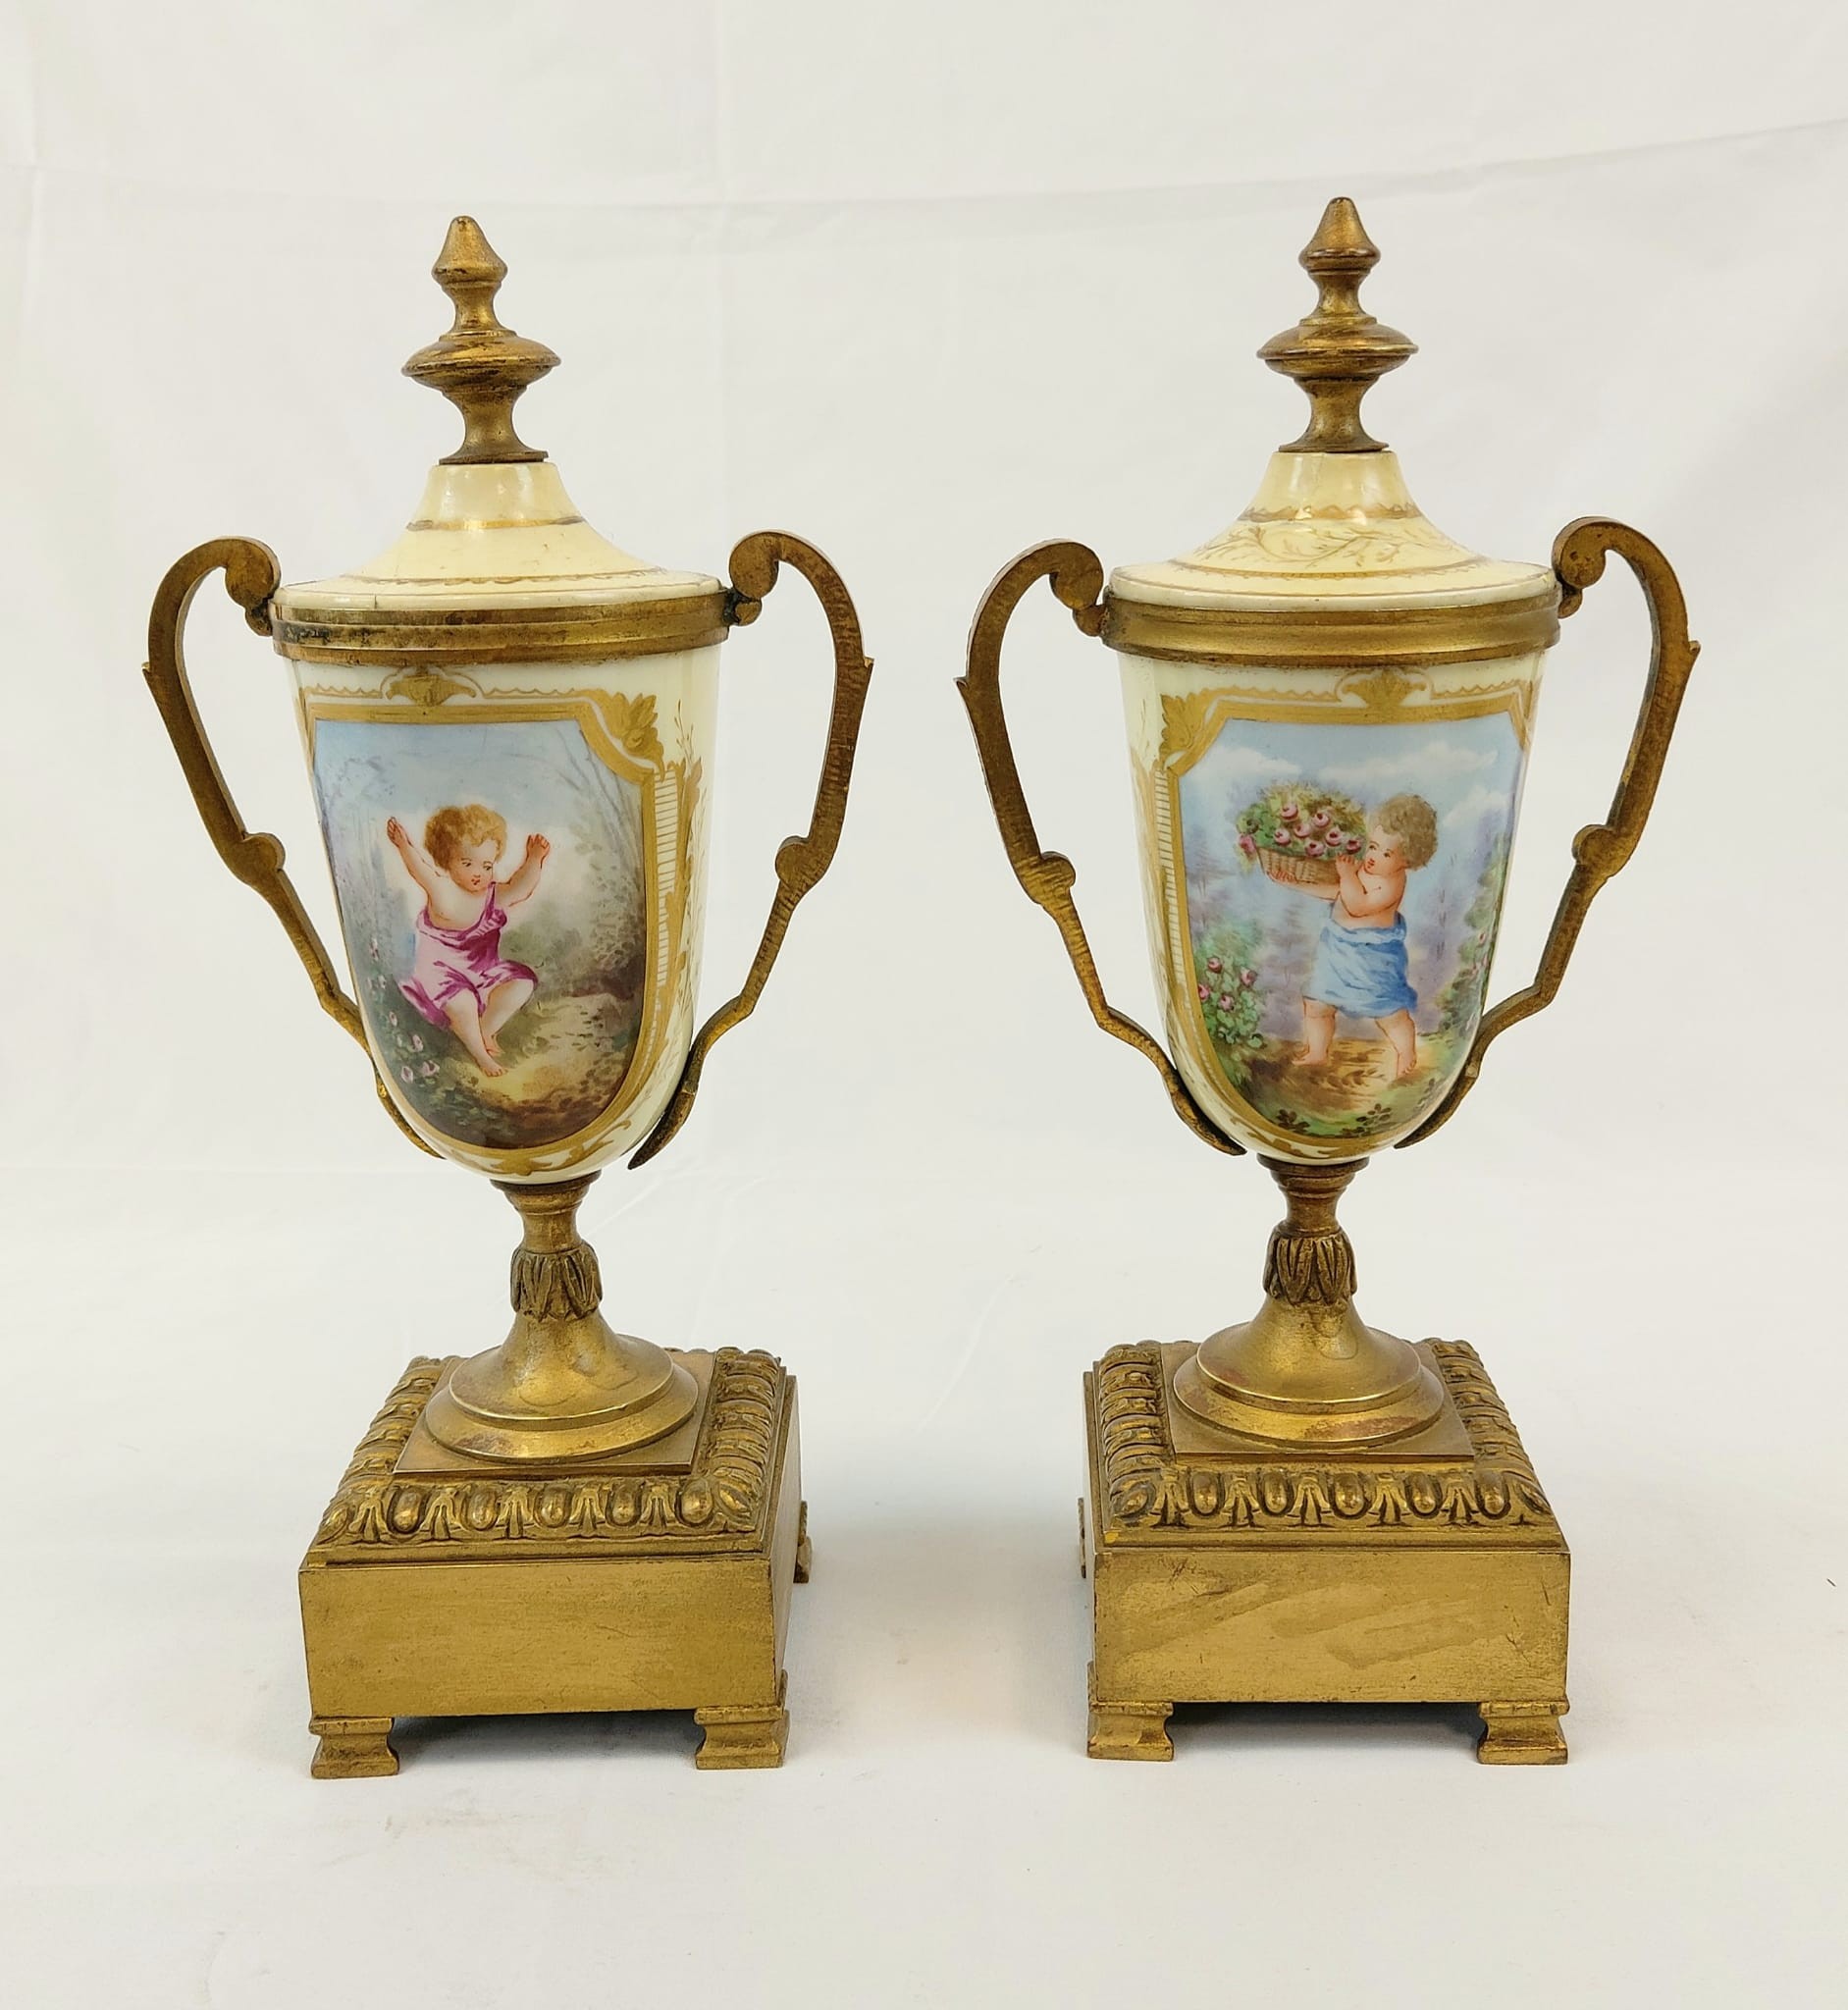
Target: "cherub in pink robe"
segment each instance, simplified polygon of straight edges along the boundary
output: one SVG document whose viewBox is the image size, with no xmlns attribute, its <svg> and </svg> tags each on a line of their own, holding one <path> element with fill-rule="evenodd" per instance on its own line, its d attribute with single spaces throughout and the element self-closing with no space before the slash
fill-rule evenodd
<svg viewBox="0 0 1848 2010">
<path fill-rule="evenodd" d="M 486 1076 L 503 1074 L 497 1034 L 533 995 L 538 979 L 531 967 L 501 957 L 501 935 L 510 910 L 534 894 L 552 846 L 543 834 L 529 835 L 521 865 L 505 880 L 496 882 L 496 869 L 508 839 L 505 819 L 483 805 L 442 808 L 427 820 L 423 844 L 418 846 L 396 817 L 388 821 L 385 832 L 426 899 L 417 921 L 416 957 L 411 977 L 399 984 L 404 997 L 432 1024 L 451 1030 Z"/>
</svg>

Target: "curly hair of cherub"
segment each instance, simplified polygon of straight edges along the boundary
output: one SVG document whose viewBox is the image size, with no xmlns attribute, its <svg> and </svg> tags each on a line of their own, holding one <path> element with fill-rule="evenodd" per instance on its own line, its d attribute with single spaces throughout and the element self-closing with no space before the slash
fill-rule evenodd
<svg viewBox="0 0 1848 2010">
<path fill-rule="evenodd" d="M 501 852 L 504 852 L 507 840 L 507 823 L 502 816 L 481 804 L 443 807 L 428 820 L 424 833 L 424 848 L 437 865 L 447 871 L 464 846 L 492 840 Z"/>
<path fill-rule="evenodd" d="M 1432 804 L 1416 794 L 1399 794 L 1385 801 L 1374 813 L 1373 823 L 1398 838 L 1407 868 L 1420 869 L 1431 861 L 1438 847 L 1438 821 Z"/>
</svg>

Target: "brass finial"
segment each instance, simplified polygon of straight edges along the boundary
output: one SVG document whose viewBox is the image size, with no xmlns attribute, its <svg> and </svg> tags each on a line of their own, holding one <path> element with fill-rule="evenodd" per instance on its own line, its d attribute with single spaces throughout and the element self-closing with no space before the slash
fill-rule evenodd
<svg viewBox="0 0 1848 2010">
<path fill-rule="evenodd" d="M 1303 434 L 1284 448 L 1284 451 L 1351 452 L 1377 450 L 1384 445 L 1370 437 L 1359 420 L 1359 404 L 1372 383 L 1415 353 L 1415 344 L 1400 332 L 1381 323 L 1359 306 L 1358 290 L 1381 254 L 1365 232 L 1353 201 L 1340 196 L 1329 202 L 1315 235 L 1298 259 L 1317 284 L 1319 298 L 1312 312 L 1291 329 L 1270 339 L 1257 353 L 1270 367 L 1296 380 L 1311 399 L 1311 418 Z"/>
<path fill-rule="evenodd" d="M 461 448 L 443 458 L 445 464 L 544 461 L 545 451 L 527 447 L 514 430 L 511 407 L 526 388 L 556 366 L 560 358 L 544 344 L 518 336 L 499 320 L 492 301 L 508 271 L 472 218 L 463 215 L 452 220 L 432 275 L 454 305 L 454 321 L 449 332 L 417 351 L 403 367 L 405 375 L 440 390 L 462 413 L 466 431 Z"/>
</svg>

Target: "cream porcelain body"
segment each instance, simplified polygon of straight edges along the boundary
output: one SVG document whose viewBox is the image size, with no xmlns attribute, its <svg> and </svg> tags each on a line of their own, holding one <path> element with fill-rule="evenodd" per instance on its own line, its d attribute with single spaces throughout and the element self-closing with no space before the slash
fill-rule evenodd
<svg viewBox="0 0 1848 2010">
<path fill-rule="evenodd" d="M 1439 1105 L 1464 1062 L 1481 1013 L 1545 652 L 1400 661 L 1390 653 L 1393 625 L 1462 608 L 1551 610 L 1558 590 L 1545 568 L 1483 559 L 1441 533 L 1415 506 L 1390 450 L 1357 453 L 1278 452 L 1250 508 L 1226 532 L 1181 559 L 1118 569 L 1109 582 L 1113 625 L 1164 610 L 1244 623 L 1247 639 L 1270 617 L 1300 645 L 1294 615 L 1379 622 L 1380 656 L 1334 662 L 1185 658 L 1187 627 L 1175 628 L 1159 655 L 1118 647 L 1152 959 L 1172 1058 L 1208 1120 L 1249 1149 L 1295 1160 L 1348 1160 L 1403 1139 Z M 1398 839 L 1399 866 L 1374 839 Z M 1379 817 L 1410 829 L 1381 832 Z"/>
<path fill-rule="evenodd" d="M 377 559 L 338 578 L 281 590 L 274 604 L 280 647 L 292 657 L 299 718 L 366 1041 L 393 1104 L 431 1148 L 503 1181 L 549 1180 L 592 1172 L 642 1141 L 673 1093 L 692 1038 L 704 909 L 718 662 L 717 645 L 553 661 L 472 660 L 470 641 L 488 650 L 508 621 L 571 620 L 588 608 L 611 617 L 665 602 L 716 603 L 723 590 L 708 575 L 658 569 L 610 545 L 581 519 L 552 462 L 436 466 L 406 533 Z M 465 915 L 476 900 L 435 855 L 458 825 L 493 852 L 493 882 L 474 927 L 443 927 L 440 904 Z M 487 1037 L 499 1053 L 470 1046 L 473 1018 L 513 1007 Z M 426 647 L 352 651 L 355 621 L 390 642 Z M 517 880 L 534 838 L 546 845 L 530 891 Z"/>
</svg>

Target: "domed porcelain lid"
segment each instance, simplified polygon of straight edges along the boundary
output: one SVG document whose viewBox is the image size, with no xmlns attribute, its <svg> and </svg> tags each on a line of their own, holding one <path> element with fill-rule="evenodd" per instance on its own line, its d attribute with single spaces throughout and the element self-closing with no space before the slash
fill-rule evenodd
<svg viewBox="0 0 1848 2010">
<path fill-rule="evenodd" d="M 1118 568 L 1109 579 L 1103 634 L 1113 646 L 1148 656 L 1284 663 L 1368 662 L 1390 658 L 1437 661 L 1529 654 L 1557 638 L 1558 582 L 1546 566 L 1490 559 L 1455 542 L 1426 518 L 1407 490 L 1397 456 L 1363 430 L 1358 405 L 1371 384 L 1415 352 L 1412 342 L 1360 308 L 1357 290 L 1379 256 L 1349 199 L 1332 201 L 1300 261 L 1318 285 L 1314 311 L 1258 351 L 1268 364 L 1301 384 L 1312 401 L 1310 422 L 1301 437 L 1275 452 L 1253 502 L 1233 525 L 1192 552 L 1166 561 Z"/>
<path fill-rule="evenodd" d="M 492 304 L 507 270 L 471 218 L 455 218 L 432 273 L 454 305 L 453 327 L 407 361 L 404 373 L 443 392 L 464 416 L 464 443 L 430 470 L 416 514 L 400 537 L 377 557 L 343 575 L 280 589 L 270 608 L 278 651 L 300 660 L 421 662 L 437 657 L 472 661 L 569 661 L 706 646 L 726 634 L 725 589 L 709 574 L 662 569 L 620 550 L 583 520 L 545 451 L 527 447 L 513 427 L 512 405 L 524 390 L 558 363 L 553 350 L 504 327 Z"/>
</svg>

